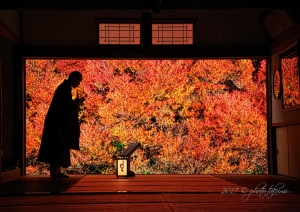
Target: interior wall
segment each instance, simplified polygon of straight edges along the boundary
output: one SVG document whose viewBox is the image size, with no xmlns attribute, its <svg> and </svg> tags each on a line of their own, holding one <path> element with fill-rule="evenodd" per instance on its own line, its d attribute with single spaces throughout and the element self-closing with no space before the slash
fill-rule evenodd
<svg viewBox="0 0 300 212">
<path fill-rule="evenodd" d="M 300 128 L 299 121 L 300 123 L 300 109 L 288 110 L 284 110 L 282 102 L 283 101 L 282 96 L 277 100 L 275 99 L 272 91 L 271 99 L 272 105 L 272 125 L 276 132 L 276 141 L 274 138 L 273 142 L 276 142 L 277 146 L 277 163 L 278 173 L 300 179 L 300 172 L 299 163 L 300 159 L 299 155 L 300 149 L 300 138 L 299 134 Z M 276 69 L 280 69 L 280 57 L 279 53 L 277 53 L 272 55 L 271 62 L 272 60 L 271 69 L 271 83 L 273 86 L 273 75 Z M 287 169 L 282 167 L 288 165 Z M 288 158 L 288 161 L 285 160 Z"/>
<path fill-rule="evenodd" d="M 289 164 L 290 170 L 289 168 L 290 174 L 290 176 L 293 177 L 300 179 L 300 167 L 299 169 L 300 156 L 299 151 L 300 153 L 300 135 L 299 133 L 300 129 L 300 125 L 295 125 L 293 126 L 289 126 L 288 129 L 288 133 L 289 151 Z"/>
<path fill-rule="evenodd" d="M 0 133 L 0 183 L 2 179 L 1 178 L 2 162 L 2 157 L 3 153 L 2 148 L 2 61 L 0 58 L 0 130 L 1 128 Z"/>
<path fill-rule="evenodd" d="M 281 96 L 278 100 L 274 98 L 273 91 L 272 92 L 272 110 L 273 108 L 272 117 L 272 121 L 273 125 L 276 124 L 280 124 L 284 123 L 293 122 L 297 120 L 300 120 L 300 109 L 291 110 L 287 110 L 289 111 L 283 109 L 282 96 L 281 94 Z M 274 54 L 272 57 L 272 63 L 271 76 L 272 78 L 271 81 L 273 85 L 273 75 L 276 69 L 280 69 L 279 54 Z"/>
<path fill-rule="evenodd" d="M 37 45 L 88 46 L 96 46 L 98 40 L 97 23 L 96 19 L 102 18 L 103 19 L 113 18 L 142 19 L 142 12 L 133 12 L 129 13 L 115 12 L 99 12 L 57 11 L 22 11 L 22 37 L 24 45 Z M 244 45 L 248 46 L 255 45 L 264 45 L 268 44 L 269 39 L 264 29 L 259 20 L 260 15 L 264 12 L 261 10 L 221 11 L 207 10 L 201 11 L 184 11 L 186 12 L 167 11 L 159 13 L 151 13 L 151 18 L 155 19 L 164 18 L 172 18 L 176 19 L 181 18 L 197 19 L 196 25 L 196 44 L 199 46 L 235 46 Z"/>
<path fill-rule="evenodd" d="M 0 145 L 1 147 L 0 172 L 12 169 L 12 167 L 16 168 L 16 158 L 17 156 L 14 136 L 17 134 L 14 130 L 14 106 L 13 65 L 13 51 L 12 49 L 14 44 L 20 44 L 20 11 L 14 10 L 0 10 L 0 50 L 1 72 L 1 105 L 1 136 Z"/>
<path fill-rule="evenodd" d="M 2 66 L 2 124 L 2 149 L 3 153 L 2 160 L 3 164 L 8 163 L 13 160 L 14 154 L 14 147 L 13 142 L 14 138 L 13 131 L 13 107 L 14 109 L 13 102 L 13 84 L 12 61 L 12 46 L 4 37 L 0 35 L 0 58 Z"/>
<path fill-rule="evenodd" d="M 20 35 L 20 12 L 15 10 L 0 10 L 0 18 L 9 28 L 13 33 L 19 37 Z"/>
<path fill-rule="evenodd" d="M 19 19 L 18 13 L 11 11 L 4 12 L 0 10 L 0 15 L 1 19 L 5 20 L 12 30 L 18 35 L 22 34 L 22 44 L 26 45 L 59 46 L 93 46 L 97 45 L 97 27 L 95 18 L 142 18 L 142 12 L 121 13 L 85 12 L 59 11 L 39 11 L 27 10 L 22 12 L 21 18 L 22 22 L 19 26 L 17 19 Z M 197 18 L 197 35 L 196 44 L 199 46 L 228 46 L 251 45 L 266 45 L 270 41 L 267 35 L 259 21 L 259 16 L 265 11 L 259 10 L 223 11 L 211 10 L 204 10 L 200 11 L 178 12 L 174 11 L 164 12 L 157 14 L 151 14 L 153 18 Z M 2 107 L 3 111 L 3 126 L 2 131 L 4 158 L 8 160 L 12 159 L 13 155 L 13 144 L 11 143 L 13 139 L 13 110 L 13 102 L 12 98 L 13 94 L 13 85 L 11 50 L 11 45 L 2 36 L 0 40 L 1 44 L 0 49 L 3 71 L 3 102 Z M 282 111 L 282 100 L 275 100 L 272 94 L 271 101 L 273 109 L 272 116 L 272 124 L 288 122 L 292 120 L 300 120 L 300 110 Z M 272 55 L 272 76 L 275 69 L 278 68 L 278 54 Z M 296 148 L 297 143 L 293 141 L 290 148 Z M 20 29 L 22 25 L 22 32 L 18 32 Z"/>
<path fill-rule="evenodd" d="M 277 166 L 278 175 L 279 174 L 280 174 L 300 179 L 300 171 L 299 166 L 300 156 L 299 151 L 300 153 L 300 144 L 299 146 L 300 136 L 299 131 L 300 129 L 300 125 L 293 125 L 291 126 L 283 127 L 279 127 L 276 129 L 276 133 L 277 155 L 277 159 L 279 162 Z"/>
<path fill-rule="evenodd" d="M 289 154 L 288 135 L 288 128 L 286 127 L 280 127 L 276 129 L 276 137 L 277 157 L 277 161 L 279 161 L 281 162 L 277 164 L 277 173 L 283 175 L 289 176 L 290 175 L 289 170 Z"/>
</svg>

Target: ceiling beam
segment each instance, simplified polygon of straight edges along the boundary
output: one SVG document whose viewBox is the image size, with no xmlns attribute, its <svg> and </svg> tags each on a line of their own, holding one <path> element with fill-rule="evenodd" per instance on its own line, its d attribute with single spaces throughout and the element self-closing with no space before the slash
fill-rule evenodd
<svg viewBox="0 0 300 212">
<path fill-rule="evenodd" d="M 14 44 L 20 44 L 20 38 L 8 27 L 2 19 L 0 19 L 0 35 L 2 35 L 9 41 Z"/>
<path fill-rule="evenodd" d="M 112 10 L 116 11 L 137 10 L 153 10 L 160 6 L 161 10 L 191 10 L 222 9 L 280 9 L 295 10 L 300 9 L 300 1 L 275 0 L 270 3 L 269 1 L 257 0 L 230 1 L 226 0 L 156 0 L 63 0 L 65 1 L 57 0 L 26 0 L 28 1 L 20 0 L 2 0 L 0 3 L 0 9 L 11 9 L 15 10 L 18 9 L 22 10 L 31 9 L 39 9 L 62 10 Z"/>
</svg>

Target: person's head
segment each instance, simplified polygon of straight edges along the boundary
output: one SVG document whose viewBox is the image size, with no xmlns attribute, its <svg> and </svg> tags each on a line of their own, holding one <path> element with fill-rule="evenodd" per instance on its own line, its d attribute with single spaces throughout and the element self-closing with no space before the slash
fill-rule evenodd
<svg viewBox="0 0 300 212">
<path fill-rule="evenodd" d="M 79 86 L 81 81 L 82 81 L 82 74 L 78 71 L 74 71 L 70 73 L 68 79 L 68 80 L 73 88 L 75 88 Z"/>
</svg>

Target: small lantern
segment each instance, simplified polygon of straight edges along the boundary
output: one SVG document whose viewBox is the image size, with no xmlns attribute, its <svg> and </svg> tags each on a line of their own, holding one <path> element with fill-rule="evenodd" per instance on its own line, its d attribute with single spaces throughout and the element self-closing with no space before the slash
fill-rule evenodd
<svg viewBox="0 0 300 212">
<path fill-rule="evenodd" d="M 130 159 L 131 153 L 132 155 L 134 151 L 141 146 L 141 144 L 137 142 L 133 143 L 131 143 L 128 147 L 122 154 L 118 155 L 113 155 L 113 159 L 116 160 L 116 176 L 119 177 L 135 177 L 135 173 L 134 172 L 130 170 Z"/>
<path fill-rule="evenodd" d="M 128 168 L 127 170 L 128 166 L 128 159 L 126 158 L 117 158 L 116 161 L 116 173 L 117 177 L 127 177 L 128 173 Z"/>
</svg>

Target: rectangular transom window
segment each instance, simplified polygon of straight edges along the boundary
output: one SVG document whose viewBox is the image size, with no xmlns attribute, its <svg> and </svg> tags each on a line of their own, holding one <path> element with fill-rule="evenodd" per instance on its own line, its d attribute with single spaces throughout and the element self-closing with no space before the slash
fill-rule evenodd
<svg viewBox="0 0 300 212">
<path fill-rule="evenodd" d="M 99 23 L 99 44 L 128 45 L 140 45 L 140 24 L 138 23 Z"/>
<path fill-rule="evenodd" d="M 152 45 L 193 45 L 193 32 L 193 24 L 191 23 L 153 23 L 152 26 Z"/>
</svg>

